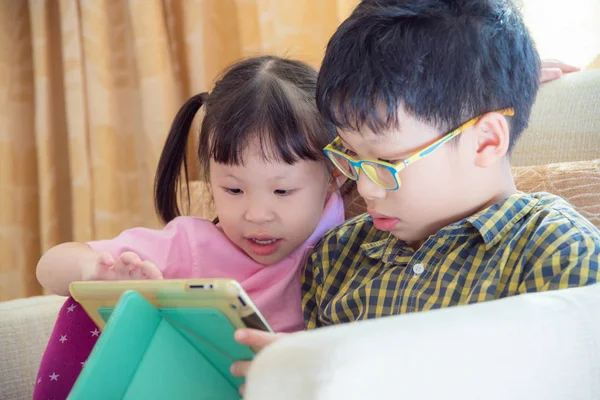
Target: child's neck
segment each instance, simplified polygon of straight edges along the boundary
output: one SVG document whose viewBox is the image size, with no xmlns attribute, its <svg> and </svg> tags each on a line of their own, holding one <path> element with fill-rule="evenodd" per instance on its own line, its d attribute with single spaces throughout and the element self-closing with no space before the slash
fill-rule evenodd
<svg viewBox="0 0 600 400">
<path fill-rule="evenodd" d="M 518 191 L 513 178 L 510 166 L 504 168 L 498 180 L 493 180 L 492 186 L 489 186 L 489 198 L 481 204 L 473 214 L 483 210 L 502 200 L 507 198 L 517 193 Z"/>
<path fill-rule="evenodd" d="M 472 184 L 478 189 L 470 194 L 472 200 L 467 208 L 463 212 L 454 222 L 467 218 L 517 193 L 518 191 L 515 184 L 508 158 L 506 158 L 494 169 L 489 169 L 486 174 L 479 175 Z"/>
</svg>

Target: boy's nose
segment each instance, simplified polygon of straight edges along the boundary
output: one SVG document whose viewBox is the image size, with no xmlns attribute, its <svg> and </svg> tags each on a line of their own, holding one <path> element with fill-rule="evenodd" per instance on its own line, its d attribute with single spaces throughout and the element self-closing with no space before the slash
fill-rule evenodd
<svg viewBox="0 0 600 400">
<path fill-rule="evenodd" d="M 381 199 L 385 198 L 386 194 L 386 190 L 381 187 L 372 181 L 364 172 L 365 171 L 360 170 L 359 175 L 357 182 L 357 189 L 360 195 L 367 201 Z"/>
</svg>

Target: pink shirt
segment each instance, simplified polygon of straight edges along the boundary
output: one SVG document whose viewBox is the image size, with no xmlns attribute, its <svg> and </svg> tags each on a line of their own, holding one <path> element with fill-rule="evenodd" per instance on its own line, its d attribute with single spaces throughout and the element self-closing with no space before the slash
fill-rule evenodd
<svg viewBox="0 0 600 400">
<path fill-rule="evenodd" d="M 144 260 L 149 260 L 156 264 L 162 272 L 165 279 L 190 278 L 228 278 L 238 281 L 251 298 L 273 329 L 278 332 L 292 332 L 304 329 L 304 323 L 301 305 L 300 281 L 301 271 L 306 257 L 318 240 L 330 229 L 344 221 L 344 212 L 342 198 L 336 192 L 329 199 L 316 229 L 306 242 L 288 256 L 275 264 L 266 266 L 255 261 L 231 242 L 219 227 L 207 220 L 193 217 L 178 217 L 165 226 L 161 231 L 144 228 L 135 228 L 124 231 L 114 239 L 87 243 L 96 251 L 110 252 L 115 258 L 127 251 L 135 252 Z"/>
</svg>

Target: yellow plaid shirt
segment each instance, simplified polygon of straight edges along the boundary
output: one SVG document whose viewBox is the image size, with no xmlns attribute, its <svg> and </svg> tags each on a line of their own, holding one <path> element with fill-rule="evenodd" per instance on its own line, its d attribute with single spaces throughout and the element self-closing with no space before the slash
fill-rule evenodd
<svg viewBox="0 0 600 400">
<path fill-rule="evenodd" d="M 304 317 L 308 329 L 359 320 L 485 301 L 525 293 L 587 285 L 600 280 L 600 231 L 562 199 L 548 193 L 528 194 L 518 193 L 466 219 L 448 226 L 429 238 L 416 252 L 389 233 L 376 230 L 369 215 L 361 215 L 330 231 L 318 244 L 309 258 L 302 279 L 302 290 Z"/>
</svg>

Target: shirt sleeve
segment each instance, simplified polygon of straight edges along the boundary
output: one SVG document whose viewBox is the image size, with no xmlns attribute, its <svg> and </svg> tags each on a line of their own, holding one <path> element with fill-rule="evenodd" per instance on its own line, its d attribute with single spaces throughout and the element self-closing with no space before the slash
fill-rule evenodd
<svg viewBox="0 0 600 400">
<path fill-rule="evenodd" d="M 135 253 L 143 260 L 148 260 L 154 263 L 163 273 L 164 278 L 170 279 L 189 276 L 194 268 L 194 261 L 190 245 L 189 224 L 193 222 L 189 217 L 178 217 L 166 225 L 163 229 L 159 230 L 144 228 L 134 228 L 126 230 L 113 239 L 97 241 L 87 243 L 94 251 L 110 253 L 115 259 L 125 252 L 130 251 Z"/>
<path fill-rule="evenodd" d="M 321 257 L 322 245 L 318 245 L 313 249 L 312 253 L 308 256 L 307 261 L 303 270 L 301 281 L 302 306 L 305 324 L 306 329 L 314 329 L 320 326 L 318 318 L 319 312 L 319 300 L 322 289 L 322 280 Z"/>
<path fill-rule="evenodd" d="M 600 281 L 600 248 L 598 236 L 593 234 L 589 235 L 572 226 L 557 226 L 548 228 L 544 234 L 546 240 L 540 241 L 538 245 L 529 252 L 533 255 L 530 265 L 519 288 L 519 293 L 536 292 L 583 286 Z"/>
</svg>

